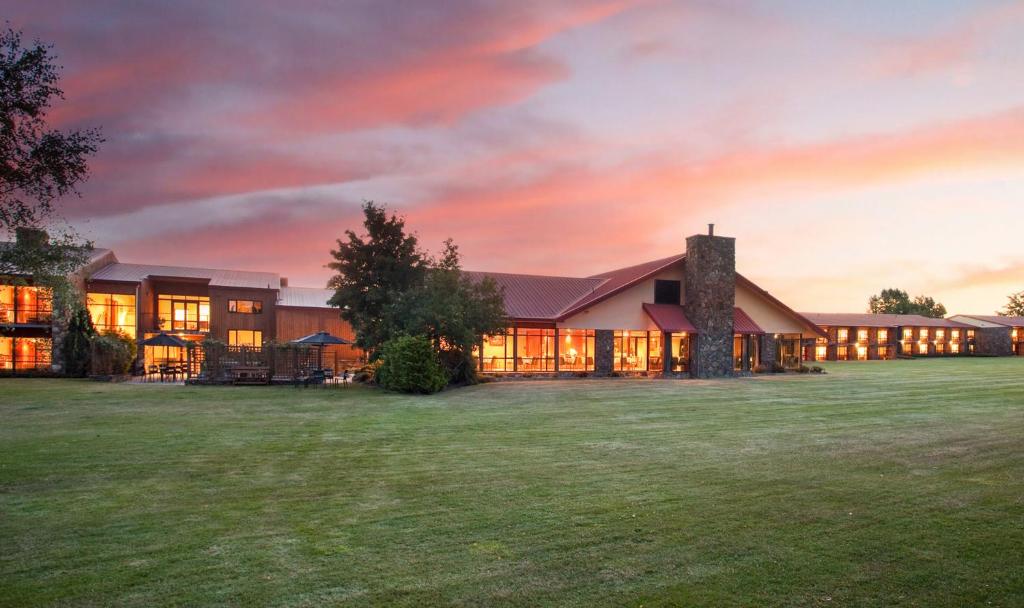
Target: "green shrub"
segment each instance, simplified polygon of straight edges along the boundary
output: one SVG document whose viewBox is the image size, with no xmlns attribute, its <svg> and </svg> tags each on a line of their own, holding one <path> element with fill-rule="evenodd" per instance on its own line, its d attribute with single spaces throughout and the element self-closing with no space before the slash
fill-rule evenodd
<svg viewBox="0 0 1024 608">
<path fill-rule="evenodd" d="M 824 369 L 822 367 L 818 366 L 813 366 L 810 371 L 816 374 L 820 374 L 824 373 Z"/>
<path fill-rule="evenodd" d="M 64 370 L 67 375 L 75 377 L 84 377 L 89 371 L 90 341 L 96 334 L 94 327 L 88 312 L 84 307 L 80 306 L 72 312 L 63 342 L 63 348 Z"/>
<path fill-rule="evenodd" d="M 811 372 L 811 368 L 805 365 L 801 365 L 797 368 L 797 372 L 802 374 L 806 374 Z"/>
<path fill-rule="evenodd" d="M 380 367 L 376 370 L 376 380 L 383 388 L 398 392 L 427 394 L 439 391 L 448 384 L 449 378 L 438 358 L 429 339 L 417 336 L 399 336 L 388 341 L 382 346 Z"/>
<path fill-rule="evenodd" d="M 106 332 L 102 335 L 93 337 L 90 343 L 90 373 L 95 376 L 103 376 L 116 375 L 128 373 L 134 361 L 131 347 L 126 343 L 131 340 L 114 332 Z"/>
</svg>

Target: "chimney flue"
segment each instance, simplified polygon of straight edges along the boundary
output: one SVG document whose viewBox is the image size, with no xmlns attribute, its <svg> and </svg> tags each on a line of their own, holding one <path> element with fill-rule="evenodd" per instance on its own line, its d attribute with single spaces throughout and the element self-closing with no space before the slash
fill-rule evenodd
<svg viewBox="0 0 1024 608">
<path fill-rule="evenodd" d="M 715 224 L 709 222 L 708 227 L 708 235 L 710 236 L 714 236 L 714 228 Z"/>
</svg>

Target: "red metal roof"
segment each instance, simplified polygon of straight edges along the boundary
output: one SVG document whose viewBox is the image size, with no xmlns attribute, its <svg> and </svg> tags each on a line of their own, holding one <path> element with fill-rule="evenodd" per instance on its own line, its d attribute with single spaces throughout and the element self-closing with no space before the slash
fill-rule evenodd
<svg viewBox="0 0 1024 608">
<path fill-rule="evenodd" d="M 756 324 L 751 317 L 744 312 L 741 308 L 737 307 L 734 310 L 734 333 L 743 334 L 765 334 L 766 332 Z"/>
<path fill-rule="evenodd" d="M 610 271 L 589 277 L 591 279 L 598 279 L 602 281 L 590 294 L 575 302 L 558 316 L 560 321 L 586 308 L 604 300 L 654 275 L 668 267 L 685 259 L 685 254 L 678 254 L 673 256 Z"/>
<path fill-rule="evenodd" d="M 823 337 L 827 337 L 826 333 L 820 329 L 818 325 L 810 320 L 804 315 L 797 312 L 776 298 L 768 292 L 737 272 L 736 274 L 736 281 L 737 285 L 744 285 L 770 302 L 774 304 L 784 312 L 806 324 L 813 330 Z"/>
<path fill-rule="evenodd" d="M 682 306 L 670 304 L 661 304 L 645 303 L 641 306 L 650 318 L 662 331 L 671 332 L 696 332 L 696 328 L 691 323 L 686 316 Z"/>
<path fill-rule="evenodd" d="M 955 328 L 967 328 L 972 327 L 966 324 L 946 319 L 925 317 L 920 315 L 883 314 L 861 313 L 803 313 L 803 315 L 820 327 L 882 327 L 886 328 L 903 327 L 932 327 Z"/>
<path fill-rule="evenodd" d="M 565 309 L 575 302 L 591 293 L 602 283 L 604 279 L 548 276 L 482 272 L 466 271 L 467 275 L 476 280 L 489 277 L 493 279 L 503 291 L 507 316 L 514 319 L 541 320 L 553 320 Z"/>
</svg>

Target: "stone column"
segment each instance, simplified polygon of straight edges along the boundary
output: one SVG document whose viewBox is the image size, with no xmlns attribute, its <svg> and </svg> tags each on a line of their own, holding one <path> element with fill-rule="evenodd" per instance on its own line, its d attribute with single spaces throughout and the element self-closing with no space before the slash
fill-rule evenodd
<svg viewBox="0 0 1024 608">
<path fill-rule="evenodd" d="M 975 328 L 975 354 L 1003 356 L 1009 356 L 1014 354 L 1012 340 L 1012 330 L 1007 327 L 993 327 L 989 328 Z"/>
<path fill-rule="evenodd" d="M 694 325 L 699 335 L 693 357 L 696 377 L 707 378 L 733 375 L 733 331 L 735 300 L 735 239 L 708 235 L 693 235 L 686 240 L 687 250 L 685 265 L 685 298 L 684 309 L 687 316 Z"/>
<path fill-rule="evenodd" d="M 777 354 L 777 342 L 772 334 L 765 334 L 762 338 L 762 347 L 761 362 L 766 368 L 770 369 L 772 365 L 776 362 Z"/>
<path fill-rule="evenodd" d="M 611 374 L 613 370 L 614 344 L 613 330 L 595 330 L 595 376 L 607 376 Z"/>
</svg>

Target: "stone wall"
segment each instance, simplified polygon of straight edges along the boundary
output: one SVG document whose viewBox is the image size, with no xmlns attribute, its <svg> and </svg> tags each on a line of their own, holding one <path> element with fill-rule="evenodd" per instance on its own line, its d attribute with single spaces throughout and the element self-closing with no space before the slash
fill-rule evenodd
<svg viewBox="0 0 1024 608">
<path fill-rule="evenodd" d="M 1011 329 L 1007 327 L 994 327 L 990 328 L 979 328 L 975 329 L 975 354 L 984 355 L 988 355 L 1009 356 L 1013 354 L 1013 349 L 1011 335 Z"/>
<path fill-rule="evenodd" d="M 733 348 L 735 293 L 735 238 L 695 235 L 687 238 L 687 255 L 685 265 L 685 313 L 697 331 L 696 347 L 692 354 L 693 368 L 692 375 L 698 379 L 733 375 Z"/>
<path fill-rule="evenodd" d="M 770 369 L 772 365 L 776 362 L 778 345 L 777 346 L 777 341 L 772 334 L 768 334 L 761 336 L 760 350 L 761 348 L 760 362 L 762 365 Z"/>
<path fill-rule="evenodd" d="M 611 374 L 613 370 L 614 358 L 614 339 L 613 330 L 595 330 L 595 376 L 607 376 Z"/>
</svg>

